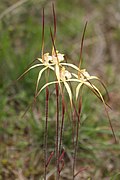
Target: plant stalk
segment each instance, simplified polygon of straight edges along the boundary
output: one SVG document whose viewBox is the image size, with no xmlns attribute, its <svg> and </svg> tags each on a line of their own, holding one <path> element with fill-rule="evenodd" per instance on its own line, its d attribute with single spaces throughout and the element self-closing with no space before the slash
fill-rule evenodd
<svg viewBox="0 0 120 180">
<path fill-rule="evenodd" d="M 77 115 L 78 113 L 77 117 L 76 130 L 76 137 L 74 151 L 73 164 L 73 180 L 75 179 L 75 174 L 76 160 L 77 152 L 78 144 L 79 132 L 80 118 L 81 109 L 82 103 L 82 99 L 81 97 L 79 103 L 78 107 L 78 111 Z"/>
<path fill-rule="evenodd" d="M 44 180 L 46 180 L 47 168 L 47 159 L 48 161 L 47 152 L 47 143 L 48 129 L 48 113 L 49 99 L 49 91 L 47 86 L 46 89 L 46 98 L 45 113 L 46 118 L 45 121 L 45 125 L 44 140 Z"/>
<path fill-rule="evenodd" d="M 56 87 L 56 112 L 57 110 L 56 119 L 56 170 L 57 168 L 56 173 L 56 180 L 59 180 L 59 86 L 57 82 Z"/>
<path fill-rule="evenodd" d="M 61 154 L 61 150 L 62 138 L 63 132 L 64 122 L 65 108 L 65 104 L 63 96 L 62 98 L 62 118 L 61 123 L 60 136 L 59 149 L 59 154 Z"/>
</svg>

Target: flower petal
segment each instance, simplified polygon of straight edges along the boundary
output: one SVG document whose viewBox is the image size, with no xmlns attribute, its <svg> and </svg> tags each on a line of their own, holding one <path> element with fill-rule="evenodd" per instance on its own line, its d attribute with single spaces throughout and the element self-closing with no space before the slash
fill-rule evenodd
<svg viewBox="0 0 120 180">
<path fill-rule="evenodd" d="M 72 107 L 72 93 L 70 88 L 67 82 L 64 82 L 64 84 L 69 96 L 71 105 Z"/>
<path fill-rule="evenodd" d="M 36 89 L 35 94 L 37 94 L 38 87 L 40 79 L 42 74 L 48 67 L 45 67 L 39 72 L 36 85 Z"/>
<path fill-rule="evenodd" d="M 21 75 L 17 78 L 17 80 L 21 79 L 24 75 L 32 69 L 33 69 L 37 67 L 43 66 L 43 64 L 37 64 L 35 65 L 34 65 L 29 68 Z"/>
<path fill-rule="evenodd" d="M 58 83 L 58 81 L 51 81 L 53 82 L 46 83 L 38 92 L 35 97 L 36 99 L 38 97 L 42 90 L 46 88 L 47 86 Z"/>
<path fill-rule="evenodd" d="M 78 71 L 80 71 L 80 69 L 76 66 L 74 64 L 68 63 L 61 63 L 61 65 L 66 66 L 67 66 L 71 67 Z"/>
<path fill-rule="evenodd" d="M 79 93 L 81 86 L 82 88 L 83 83 L 79 83 L 77 87 L 76 88 L 76 100 L 77 100 Z"/>
</svg>

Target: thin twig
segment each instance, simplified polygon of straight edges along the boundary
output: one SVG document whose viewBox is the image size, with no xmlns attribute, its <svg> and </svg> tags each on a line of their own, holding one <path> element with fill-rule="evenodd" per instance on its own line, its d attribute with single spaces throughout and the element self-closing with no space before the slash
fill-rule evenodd
<svg viewBox="0 0 120 180">
<path fill-rule="evenodd" d="M 21 6 L 28 1 L 30 0 L 19 0 L 19 1 L 15 3 L 3 11 L 0 15 L 0 20 L 1 20 L 7 15 L 10 13 L 13 13 L 13 11 Z M 44 1 L 41 7 L 43 7 L 49 2 L 51 1 L 45 0 Z"/>
<path fill-rule="evenodd" d="M 30 0 L 21 0 L 16 3 L 7 8 L 7 9 L 0 14 L 0 20 L 5 16 L 14 11 L 14 10 L 28 1 Z"/>
<path fill-rule="evenodd" d="M 47 174 L 46 179 L 48 179 L 56 172 L 56 168 L 53 169 Z"/>
</svg>

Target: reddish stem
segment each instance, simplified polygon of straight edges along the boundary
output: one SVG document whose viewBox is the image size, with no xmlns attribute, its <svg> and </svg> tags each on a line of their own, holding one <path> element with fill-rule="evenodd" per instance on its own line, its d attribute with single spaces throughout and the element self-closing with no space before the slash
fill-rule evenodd
<svg viewBox="0 0 120 180">
<path fill-rule="evenodd" d="M 57 170 L 56 177 L 57 180 L 59 179 L 59 147 L 58 149 L 59 141 L 58 143 L 59 139 L 59 91 L 58 84 L 56 84 L 56 108 L 57 112 L 56 121 L 56 166 Z"/>
<path fill-rule="evenodd" d="M 48 166 L 54 154 L 54 152 L 53 150 L 48 158 L 46 165 L 46 168 Z"/>
<path fill-rule="evenodd" d="M 58 171 L 60 176 L 60 174 L 64 166 L 64 158 L 63 160 L 65 152 L 63 149 L 63 151 L 59 158 L 59 170 Z M 60 164 L 62 164 L 61 166 L 60 168 Z"/>
<path fill-rule="evenodd" d="M 55 42 L 56 32 L 56 27 L 57 29 L 56 22 L 56 15 L 55 11 L 54 4 L 52 4 L 53 14 L 54 26 L 54 40 Z"/>
<path fill-rule="evenodd" d="M 43 7 L 42 18 L 42 59 L 44 62 L 43 54 L 44 56 L 44 9 Z"/>
<path fill-rule="evenodd" d="M 60 162 L 63 158 L 65 153 L 65 150 L 63 150 L 63 151 L 60 157 L 59 156 L 59 160 Z"/>
<path fill-rule="evenodd" d="M 79 133 L 80 116 L 82 103 L 82 99 L 81 97 L 79 102 L 78 109 L 78 114 L 77 118 L 78 116 L 77 123 L 76 127 L 77 125 L 76 130 L 76 136 L 75 147 L 74 151 L 73 164 L 73 180 L 74 180 L 75 176 L 74 173 L 75 175 L 76 158 L 77 154 L 78 141 Z"/>
<path fill-rule="evenodd" d="M 44 180 L 46 180 L 47 168 L 47 166 L 46 165 L 48 160 L 46 159 L 48 159 L 47 156 L 47 142 L 48 128 L 48 109 L 49 95 L 49 91 L 47 86 L 46 89 L 46 111 L 45 109 L 46 113 L 45 111 L 46 116 L 45 125 L 44 140 Z"/>
<path fill-rule="evenodd" d="M 74 176 L 74 178 L 80 173 L 83 171 L 89 169 L 86 167 L 84 168 L 80 168 L 80 169 Z"/>
<path fill-rule="evenodd" d="M 80 57 L 79 68 L 80 70 L 82 60 L 82 56 L 83 46 L 85 34 L 87 25 L 87 21 L 86 21 L 83 32 L 81 41 L 80 50 Z M 79 75 L 79 74 L 78 73 L 78 75 Z"/>
<path fill-rule="evenodd" d="M 62 119 L 61 123 L 60 136 L 59 149 L 59 154 L 61 150 L 62 138 L 63 130 L 64 122 L 65 108 L 65 104 L 63 96 L 62 98 Z"/>
<path fill-rule="evenodd" d="M 60 174 L 64 167 L 64 163 L 65 165 L 63 158 L 61 161 L 62 166 L 61 164 L 61 168 L 59 168 L 59 174 Z"/>
</svg>

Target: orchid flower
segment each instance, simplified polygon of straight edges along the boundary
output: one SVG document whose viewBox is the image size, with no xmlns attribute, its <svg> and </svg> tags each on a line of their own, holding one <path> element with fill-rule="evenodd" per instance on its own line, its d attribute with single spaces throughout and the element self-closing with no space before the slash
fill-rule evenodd
<svg viewBox="0 0 120 180">
<path fill-rule="evenodd" d="M 50 32 L 52 43 L 52 49 L 51 53 L 47 52 L 44 52 L 44 10 L 43 8 L 42 28 L 42 44 L 41 57 L 38 57 L 37 59 L 39 63 L 33 65 L 26 70 L 18 79 L 18 80 L 31 70 L 36 68 L 40 68 L 37 79 L 36 86 L 35 95 L 35 99 L 40 95 L 41 91 L 43 91 L 46 87 L 51 85 L 58 84 L 62 95 L 63 95 L 62 88 L 64 86 L 69 97 L 71 106 L 72 108 L 73 102 L 73 93 L 71 89 L 70 82 L 73 83 L 75 82 L 77 84 L 75 90 L 76 101 L 78 99 L 80 91 L 82 87 L 83 86 L 87 86 L 102 102 L 105 108 L 106 113 L 109 120 L 110 125 L 115 139 L 116 139 L 109 116 L 106 106 L 107 105 L 100 90 L 96 87 L 92 81 L 95 80 L 99 81 L 100 83 L 104 88 L 107 94 L 108 94 L 107 90 L 105 86 L 98 77 L 90 75 L 87 71 L 86 69 L 81 69 L 82 57 L 82 53 L 84 37 L 87 24 L 87 21 L 84 28 L 81 44 L 80 51 L 79 65 L 77 66 L 71 63 L 65 62 L 64 63 L 65 58 L 63 53 L 61 53 L 57 50 L 55 45 L 56 31 L 56 19 L 54 10 L 54 6 L 53 8 L 54 26 L 54 34 L 52 34 L 52 31 L 50 27 Z M 45 71 L 48 71 L 48 69 L 55 73 L 54 74 L 55 78 L 51 82 L 47 81 L 43 86 L 38 89 L 40 81 L 42 76 Z"/>
</svg>

